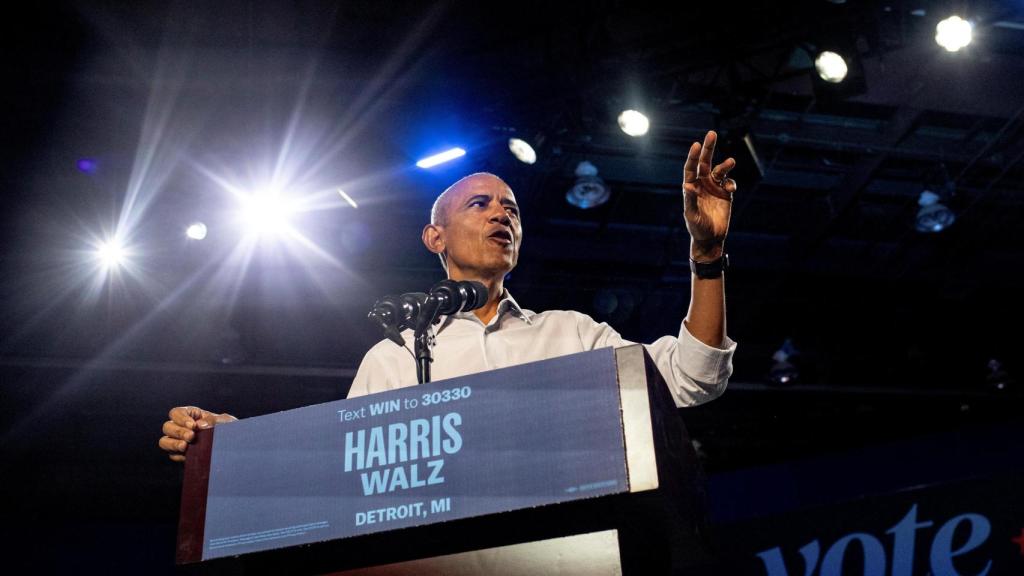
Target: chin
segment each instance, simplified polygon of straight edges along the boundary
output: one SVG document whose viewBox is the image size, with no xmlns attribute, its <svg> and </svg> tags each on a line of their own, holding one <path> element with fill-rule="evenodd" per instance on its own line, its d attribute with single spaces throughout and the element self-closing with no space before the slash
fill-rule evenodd
<svg viewBox="0 0 1024 576">
<path fill-rule="evenodd" d="M 513 261 L 502 260 L 497 262 L 490 263 L 490 265 L 486 268 L 491 271 L 491 276 L 495 276 L 508 274 L 517 264 Z"/>
</svg>

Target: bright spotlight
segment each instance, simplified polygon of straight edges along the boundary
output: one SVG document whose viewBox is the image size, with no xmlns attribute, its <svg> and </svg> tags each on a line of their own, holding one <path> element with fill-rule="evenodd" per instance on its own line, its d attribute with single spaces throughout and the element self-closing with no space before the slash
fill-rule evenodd
<svg viewBox="0 0 1024 576">
<path fill-rule="evenodd" d="M 936 27 L 936 32 L 935 39 L 937 43 L 949 52 L 956 52 L 970 44 L 972 37 L 972 23 L 957 16 L 952 16 L 939 22 Z"/>
<path fill-rule="evenodd" d="M 420 160 L 416 162 L 416 166 L 424 169 L 433 167 L 466 155 L 466 151 L 460 148 L 453 148 L 446 151 Z"/>
<path fill-rule="evenodd" d="M 508 143 L 509 149 L 514 156 L 519 160 L 524 163 L 532 165 L 536 162 L 537 156 L 535 151 L 529 143 L 521 139 L 515 138 L 510 138 Z"/>
<path fill-rule="evenodd" d="M 96 255 L 103 265 L 108 268 L 115 268 L 119 266 L 123 263 L 125 256 L 125 251 L 121 245 L 115 240 L 109 240 L 100 244 L 97 248 Z"/>
<path fill-rule="evenodd" d="M 250 196 L 244 199 L 243 214 L 243 220 L 250 233 L 258 235 L 269 234 L 275 234 L 283 231 L 288 225 L 288 216 L 292 211 L 292 207 L 288 201 L 276 192 L 262 192 Z"/>
<path fill-rule="evenodd" d="M 201 222 L 196 222 L 191 224 L 190 224 L 186 230 L 186 234 L 188 238 L 196 240 L 203 240 L 207 235 L 207 228 L 205 224 Z"/>
<path fill-rule="evenodd" d="M 623 132 L 630 136 L 635 137 L 643 136 L 649 131 L 650 123 L 648 118 L 640 112 L 635 110 L 624 110 L 618 117 L 618 123 Z"/>
<path fill-rule="evenodd" d="M 843 81 L 847 75 L 848 71 L 848 67 L 846 62 L 843 57 L 836 53 L 831 51 L 824 51 L 819 54 L 815 60 L 815 67 L 819 75 L 824 81 L 832 83 L 838 83 Z"/>
</svg>

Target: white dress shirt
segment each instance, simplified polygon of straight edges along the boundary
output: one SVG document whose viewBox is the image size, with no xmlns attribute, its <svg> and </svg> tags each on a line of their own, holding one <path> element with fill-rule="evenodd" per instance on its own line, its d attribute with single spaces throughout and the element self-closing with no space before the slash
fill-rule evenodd
<svg viewBox="0 0 1024 576">
<path fill-rule="evenodd" d="M 486 325 L 470 311 L 446 317 L 434 329 L 435 341 L 431 374 L 434 381 L 606 347 L 618 347 L 634 344 L 623 338 L 606 323 L 598 323 L 583 313 L 559 310 L 539 313 L 521 309 L 506 290 L 494 318 Z M 693 337 L 681 322 L 679 337 L 665 336 L 646 346 L 667 384 L 677 406 L 688 406 L 710 401 L 723 393 L 732 370 L 732 358 L 736 344 L 726 336 L 723 349 L 710 347 Z M 407 345 L 403 348 L 389 340 L 383 340 L 370 349 L 364 357 L 348 394 L 350 398 L 418 384 L 413 350 L 413 331 L 407 330 L 402 333 Z"/>
</svg>

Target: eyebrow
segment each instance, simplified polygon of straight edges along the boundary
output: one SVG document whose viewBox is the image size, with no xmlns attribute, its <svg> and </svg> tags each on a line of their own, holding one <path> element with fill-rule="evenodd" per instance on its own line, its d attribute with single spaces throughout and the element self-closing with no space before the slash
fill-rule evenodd
<svg viewBox="0 0 1024 576">
<path fill-rule="evenodd" d="M 485 200 L 489 202 L 492 196 L 485 194 L 477 194 L 467 199 L 466 205 L 478 200 Z M 500 202 L 502 205 L 512 207 L 518 210 L 518 204 L 514 200 L 507 198 L 502 198 Z"/>
</svg>

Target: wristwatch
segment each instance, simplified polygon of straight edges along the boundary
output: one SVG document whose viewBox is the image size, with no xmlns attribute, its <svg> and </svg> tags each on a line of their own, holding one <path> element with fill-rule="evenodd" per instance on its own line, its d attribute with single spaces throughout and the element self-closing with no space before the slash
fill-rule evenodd
<svg viewBox="0 0 1024 576">
<path fill-rule="evenodd" d="M 710 262 L 701 263 L 690 259 L 690 268 L 692 273 L 696 275 L 699 279 L 712 279 L 720 277 L 729 266 L 729 258 L 727 253 L 723 253 L 720 257 Z"/>
</svg>

